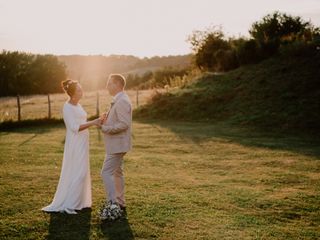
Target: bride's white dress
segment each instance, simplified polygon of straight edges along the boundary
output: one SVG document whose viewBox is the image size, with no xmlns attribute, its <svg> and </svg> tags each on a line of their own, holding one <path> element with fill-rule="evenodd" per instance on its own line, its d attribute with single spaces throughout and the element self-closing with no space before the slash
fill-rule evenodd
<svg viewBox="0 0 320 240">
<path fill-rule="evenodd" d="M 66 102 L 63 108 L 63 117 L 66 127 L 66 134 L 64 152 L 60 178 L 54 198 L 51 204 L 41 209 L 47 212 L 66 212 L 70 214 L 76 214 L 75 210 L 79 210 L 83 208 L 91 207 L 92 203 L 91 194 L 91 183 L 89 157 L 89 133 L 88 129 L 79 132 L 78 130 L 80 125 L 86 123 L 87 114 L 79 103 L 76 106 Z"/>
</svg>

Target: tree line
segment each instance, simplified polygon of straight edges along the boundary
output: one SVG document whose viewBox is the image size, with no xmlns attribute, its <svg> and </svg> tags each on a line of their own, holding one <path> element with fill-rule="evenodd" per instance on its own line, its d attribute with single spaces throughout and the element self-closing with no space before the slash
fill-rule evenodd
<svg viewBox="0 0 320 240">
<path fill-rule="evenodd" d="M 19 94 L 24 95 L 62 92 L 60 82 L 67 78 L 66 67 L 63 63 L 59 61 L 57 57 L 53 55 L 40 55 L 30 54 L 30 53 L 2 51 L 0 55 L 0 96 L 10 96 Z"/>
<path fill-rule="evenodd" d="M 140 58 L 132 56 L 120 55 L 112 55 L 108 56 L 96 55 L 89 56 L 73 55 L 67 56 L 39 55 L 15 51 L 13 52 L 3 50 L 0 54 L 0 96 L 11 96 L 19 94 L 23 95 L 36 94 L 42 94 L 62 92 L 60 85 L 61 81 L 67 78 L 78 80 L 86 91 L 97 90 L 106 87 L 106 77 L 111 73 L 121 73 L 126 76 L 132 74 L 132 72 L 148 72 L 152 69 L 157 69 L 168 66 L 173 66 L 180 68 L 190 65 L 191 59 L 190 55 L 156 57 L 148 58 Z M 141 80 L 132 82 L 129 76 L 128 87 L 136 87 L 135 83 L 140 84 Z M 158 72 L 156 75 L 157 82 L 160 77 Z M 150 85 L 145 84 L 145 88 Z"/>
<path fill-rule="evenodd" d="M 195 31 L 189 36 L 188 40 L 192 46 L 194 53 L 194 64 L 202 70 L 217 71 L 226 71 L 234 69 L 242 65 L 258 63 L 263 60 L 278 54 L 298 54 L 302 52 L 308 51 L 312 54 L 319 50 L 320 42 L 320 29 L 316 27 L 309 21 L 304 21 L 301 17 L 288 15 L 277 11 L 264 17 L 260 21 L 254 22 L 249 30 L 250 38 L 243 37 L 235 38 L 227 38 L 221 29 L 216 27 L 211 27 L 204 31 Z"/>
</svg>

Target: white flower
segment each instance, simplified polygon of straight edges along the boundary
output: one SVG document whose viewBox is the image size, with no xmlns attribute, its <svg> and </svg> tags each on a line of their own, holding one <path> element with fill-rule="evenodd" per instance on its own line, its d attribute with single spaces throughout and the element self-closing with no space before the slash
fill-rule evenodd
<svg viewBox="0 0 320 240">
<path fill-rule="evenodd" d="M 113 221 L 121 217 L 122 213 L 122 211 L 118 205 L 116 204 L 106 204 L 99 212 L 100 219 L 102 220 L 106 220 Z"/>
</svg>

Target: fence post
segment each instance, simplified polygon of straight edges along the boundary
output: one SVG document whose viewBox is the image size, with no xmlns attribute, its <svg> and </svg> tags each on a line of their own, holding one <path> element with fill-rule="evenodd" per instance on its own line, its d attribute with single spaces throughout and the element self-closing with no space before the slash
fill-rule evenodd
<svg viewBox="0 0 320 240">
<path fill-rule="evenodd" d="M 138 109 L 139 105 L 139 89 L 137 89 L 136 94 L 136 106 Z"/>
<path fill-rule="evenodd" d="M 21 108 L 20 101 L 20 97 L 21 96 L 17 95 L 17 100 L 18 114 L 18 121 L 21 121 Z"/>
<path fill-rule="evenodd" d="M 51 106 L 50 95 L 48 94 L 47 98 L 48 96 L 48 119 L 51 119 Z"/>
<path fill-rule="evenodd" d="M 99 113 L 99 91 L 97 91 L 96 96 L 96 116 L 97 116 L 101 115 Z"/>
</svg>

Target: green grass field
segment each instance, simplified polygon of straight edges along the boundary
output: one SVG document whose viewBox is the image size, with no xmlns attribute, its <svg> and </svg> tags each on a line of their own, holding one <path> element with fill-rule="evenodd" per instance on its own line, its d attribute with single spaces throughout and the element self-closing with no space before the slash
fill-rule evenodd
<svg viewBox="0 0 320 240">
<path fill-rule="evenodd" d="M 264 134 L 220 124 L 152 121 L 144 122 L 134 121 L 133 151 L 126 156 L 125 163 L 127 210 L 127 219 L 109 224 L 100 222 L 96 215 L 99 205 L 104 198 L 104 194 L 100 171 L 104 157 L 103 138 L 94 127 L 90 131 L 90 153 L 93 201 L 92 210 L 84 210 L 77 215 L 55 214 L 45 214 L 39 209 L 51 202 L 59 178 L 63 149 L 65 129 L 63 125 L 23 128 L 0 133 L 0 198 L 0 239 L 114 239 L 244 239 L 320 239 L 320 141 L 303 137 Z"/>
</svg>

